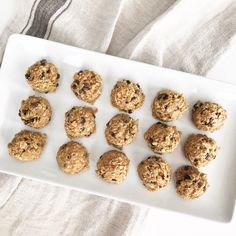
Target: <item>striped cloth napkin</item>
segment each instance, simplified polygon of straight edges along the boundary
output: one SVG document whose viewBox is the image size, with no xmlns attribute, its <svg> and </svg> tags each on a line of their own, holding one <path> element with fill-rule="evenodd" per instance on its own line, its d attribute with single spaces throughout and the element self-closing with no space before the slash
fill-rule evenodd
<svg viewBox="0 0 236 236">
<path fill-rule="evenodd" d="M 17 12 L 13 19 L 0 35 L 0 58 L 2 58 L 7 39 L 13 33 L 20 33 L 30 35 L 84 48 L 157 65 L 202 75 L 206 75 L 220 57 L 231 48 L 236 34 L 236 0 L 230 0 L 164 0 L 102 0 L 98 1 L 92 0 L 15 0 Z M 0 174 L 0 228 L 1 235 L 18 235 L 31 236 L 35 234 L 40 235 L 84 235 L 88 236 L 113 235 L 136 235 L 139 229 L 145 221 L 145 216 L 149 211 L 142 208 L 92 195 L 52 186 L 25 179 L 4 174 Z"/>
</svg>

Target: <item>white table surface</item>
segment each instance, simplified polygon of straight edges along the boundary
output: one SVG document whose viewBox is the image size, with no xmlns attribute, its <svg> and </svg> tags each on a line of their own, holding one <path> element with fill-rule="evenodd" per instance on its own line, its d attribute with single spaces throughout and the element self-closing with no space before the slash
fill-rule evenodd
<svg viewBox="0 0 236 236">
<path fill-rule="evenodd" d="M 164 235 L 168 235 L 172 233 L 176 235 L 189 235 L 193 236 L 198 235 L 204 235 L 208 234 L 210 235 L 214 234 L 219 235 L 228 235 L 226 236 L 236 235 L 236 213 L 230 223 L 223 223 L 215 222 L 199 218 L 181 214 L 174 212 L 158 209 L 150 209 L 143 223 L 138 231 L 136 235 L 145 235 L 151 236 Z M 213 69 L 209 73 L 207 77 L 217 79 L 223 81 L 231 82 L 236 84 L 236 46 L 235 46 L 217 62 Z M 5 26 L 9 21 L 16 11 L 15 5 L 14 4 L 16 0 L 0 0 L 0 14 L 1 18 L 0 23 L 0 31 L 1 33 Z M 0 220 L 0 228 L 4 228 L 4 225 L 1 224 L 1 218 Z"/>
</svg>

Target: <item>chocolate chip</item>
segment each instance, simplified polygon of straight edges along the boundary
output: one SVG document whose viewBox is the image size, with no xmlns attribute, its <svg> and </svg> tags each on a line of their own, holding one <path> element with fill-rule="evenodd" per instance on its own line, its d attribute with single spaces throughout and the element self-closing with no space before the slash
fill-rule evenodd
<svg viewBox="0 0 236 236">
<path fill-rule="evenodd" d="M 84 72 L 83 71 L 83 70 L 80 71 L 76 73 L 79 75 Z"/>
<path fill-rule="evenodd" d="M 189 175 L 185 174 L 184 176 L 184 180 L 192 179 L 191 178 Z"/>
<path fill-rule="evenodd" d="M 111 136 L 114 137 L 115 137 L 115 133 L 113 132 L 111 132 Z"/>
<path fill-rule="evenodd" d="M 105 125 L 108 127 L 109 126 L 109 122 Z"/>
<path fill-rule="evenodd" d="M 71 87 L 72 89 L 76 89 L 77 87 L 77 85 L 73 82 L 72 86 Z"/>
<path fill-rule="evenodd" d="M 90 90 L 90 86 L 88 85 L 84 85 L 81 90 L 84 92 L 86 92 L 86 91 Z"/>
<path fill-rule="evenodd" d="M 51 71 L 49 68 L 46 72 L 46 73 L 50 73 Z"/>
<path fill-rule="evenodd" d="M 159 100 L 166 100 L 168 98 L 168 94 L 164 93 L 160 94 L 157 96 L 158 101 Z"/>
<path fill-rule="evenodd" d="M 132 96 L 131 101 L 133 101 L 137 98 L 135 97 L 133 97 Z"/>
<path fill-rule="evenodd" d="M 24 124 L 28 125 L 26 124 L 33 123 L 36 119 L 35 118 L 31 118 L 26 120 L 24 119 L 22 119 L 24 123 Z"/>
<path fill-rule="evenodd" d="M 18 115 L 21 117 L 21 111 L 19 109 Z"/>
<path fill-rule="evenodd" d="M 209 125 L 212 126 L 214 122 L 214 119 L 211 117 L 209 120 Z"/>
<path fill-rule="evenodd" d="M 132 110 L 128 110 L 128 112 L 130 115 L 133 111 Z"/>
<path fill-rule="evenodd" d="M 86 119 L 83 117 L 80 118 L 80 123 L 83 124 L 85 124 Z"/>
<path fill-rule="evenodd" d="M 57 83 L 56 86 L 57 88 L 59 85 L 59 83 Z"/>
<path fill-rule="evenodd" d="M 185 165 L 184 170 L 186 170 L 186 171 L 191 169 L 191 166 L 186 166 Z"/>
<path fill-rule="evenodd" d="M 203 184 L 201 183 L 203 182 L 199 182 L 198 185 L 199 188 L 201 188 Z"/>
<path fill-rule="evenodd" d="M 25 74 L 25 78 L 28 79 L 30 78 L 30 76 L 27 72 L 27 74 Z"/>
<path fill-rule="evenodd" d="M 210 154 L 208 152 L 205 157 L 205 158 L 208 162 L 210 159 Z"/>
<path fill-rule="evenodd" d="M 44 93 L 47 94 L 49 92 L 47 91 Z"/>
<path fill-rule="evenodd" d="M 126 83 L 129 84 L 132 82 L 130 80 L 126 80 Z"/>
<path fill-rule="evenodd" d="M 140 85 L 138 84 L 136 84 L 139 89 L 140 89 Z"/>
<path fill-rule="evenodd" d="M 112 179 L 112 181 L 116 182 L 117 180 L 116 179 Z"/>
<path fill-rule="evenodd" d="M 176 183 L 176 185 L 180 185 L 181 181 L 182 180 L 177 180 Z"/>
<path fill-rule="evenodd" d="M 57 79 L 59 79 L 60 78 L 60 74 L 57 74 Z"/>
<path fill-rule="evenodd" d="M 42 59 L 40 62 L 40 64 L 44 66 L 45 64 L 46 66 L 47 60 L 46 59 Z"/>
<path fill-rule="evenodd" d="M 26 109 L 22 110 L 23 115 L 26 115 L 28 111 L 29 110 Z"/>
<path fill-rule="evenodd" d="M 154 141 L 153 138 L 149 138 L 148 142 L 149 141 L 151 143 Z"/>
<path fill-rule="evenodd" d="M 39 102 L 34 102 L 30 104 L 32 105 L 31 106 L 34 108 L 36 108 L 39 104 Z"/>
</svg>

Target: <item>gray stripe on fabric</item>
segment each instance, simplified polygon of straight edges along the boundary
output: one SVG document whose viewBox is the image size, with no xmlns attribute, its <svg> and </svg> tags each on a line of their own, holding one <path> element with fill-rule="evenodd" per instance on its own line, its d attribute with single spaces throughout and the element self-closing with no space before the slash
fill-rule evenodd
<svg viewBox="0 0 236 236">
<path fill-rule="evenodd" d="M 52 0 L 41 0 L 39 3 L 35 12 L 33 21 L 30 27 L 26 33 L 26 35 L 29 35 L 38 37 L 42 38 L 45 36 L 50 18 L 54 15 L 56 11 L 57 11 L 65 4 L 67 0 L 56 0 L 58 1 Z"/>
<path fill-rule="evenodd" d="M 47 40 L 50 36 L 54 22 L 59 18 L 62 14 L 63 13 L 68 9 L 72 2 L 72 0 L 69 0 L 67 5 L 55 18 L 50 24 L 50 28 L 47 38 Z"/>
<path fill-rule="evenodd" d="M 24 33 L 25 29 L 28 27 L 31 17 L 32 19 L 32 14 L 36 4 L 37 0 L 35 0 L 31 8 L 30 14 L 26 24 L 25 26 L 20 33 L 22 33 L 20 34 Z"/>
</svg>

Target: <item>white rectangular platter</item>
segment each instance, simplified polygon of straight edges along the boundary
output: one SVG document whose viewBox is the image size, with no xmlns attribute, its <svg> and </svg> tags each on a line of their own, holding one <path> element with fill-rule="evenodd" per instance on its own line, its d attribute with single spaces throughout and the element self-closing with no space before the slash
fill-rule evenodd
<svg viewBox="0 0 236 236">
<path fill-rule="evenodd" d="M 226 222 L 231 220 L 233 214 L 236 194 L 236 128 L 236 86 L 185 73 L 106 55 L 65 45 L 28 36 L 18 35 L 13 35 L 9 38 L 1 69 L 0 88 L 1 99 L 0 106 L 0 171 L 79 190 L 135 204 L 139 204 L 156 208 L 162 208 L 189 214 L 218 221 Z M 149 155 L 153 154 L 144 141 L 143 134 L 156 120 L 151 117 L 151 103 L 158 90 L 167 88 L 175 90 L 184 94 L 190 105 L 190 109 L 178 121 L 172 122 L 182 133 L 181 143 L 173 153 L 164 157 L 172 167 L 173 173 L 181 164 L 189 164 L 183 154 L 182 148 L 187 136 L 192 133 L 202 133 L 193 126 L 191 119 L 191 108 L 197 100 L 208 100 L 217 102 L 227 109 L 228 117 L 224 127 L 219 131 L 208 135 L 216 140 L 221 149 L 216 159 L 207 167 L 200 169 L 208 175 L 210 186 L 205 194 L 197 200 L 187 201 L 179 197 L 175 191 L 174 177 L 168 186 L 155 192 L 150 192 L 145 189 L 139 180 L 136 169 L 139 162 Z M 55 94 L 41 94 L 50 101 L 53 109 L 53 118 L 49 125 L 42 129 L 48 136 L 47 146 L 40 159 L 31 162 L 23 163 L 8 156 L 7 145 L 16 133 L 23 129 L 31 129 L 24 126 L 19 117 L 18 112 L 21 100 L 25 99 L 30 95 L 35 94 L 26 82 L 24 75 L 28 66 L 44 57 L 55 64 L 59 69 L 61 75 L 60 84 Z M 131 161 L 127 179 L 120 185 L 109 184 L 104 182 L 95 175 L 96 162 L 103 153 L 113 148 L 106 143 L 104 135 L 105 126 L 109 119 L 119 112 L 109 103 L 110 92 L 117 80 L 125 78 L 140 84 L 146 96 L 145 102 L 142 108 L 134 112 L 131 116 L 139 119 L 139 133 L 134 142 L 123 149 Z M 75 97 L 70 88 L 73 74 L 81 69 L 90 69 L 99 73 L 103 78 L 103 93 L 94 105 L 98 110 L 96 116 L 97 132 L 89 138 L 80 138 L 80 142 L 87 147 L 90 153 L 90 169 L 78 175 L 68 175 L 59 170 L 55 156 L 58 149 L 62 144 L 68 141 L 64 129 L 64 113 L 75 105 L 88 105 Z"/>
</svg>

